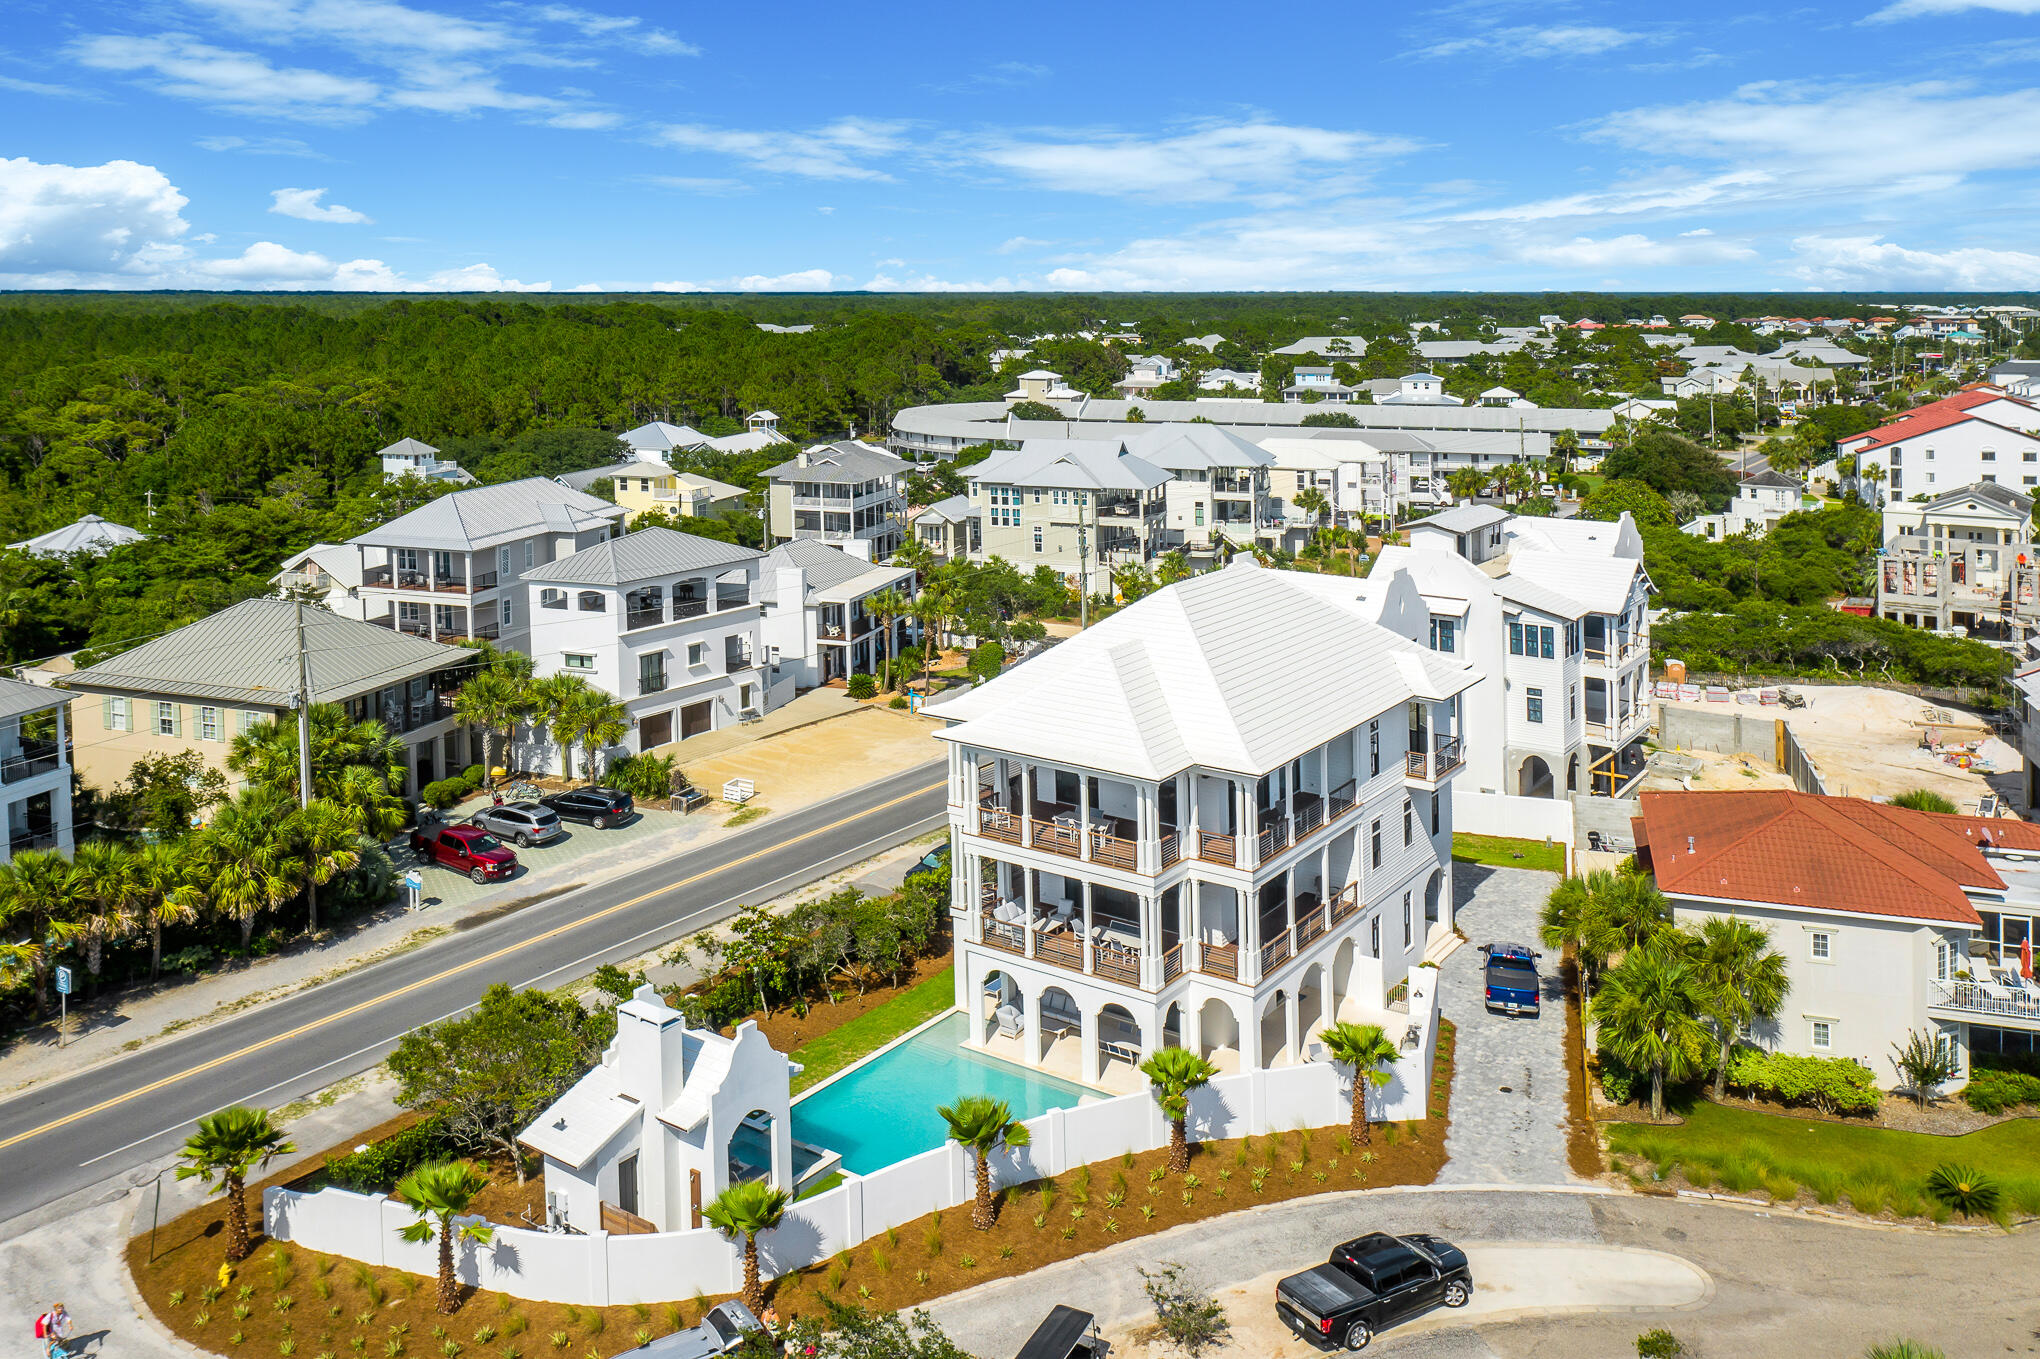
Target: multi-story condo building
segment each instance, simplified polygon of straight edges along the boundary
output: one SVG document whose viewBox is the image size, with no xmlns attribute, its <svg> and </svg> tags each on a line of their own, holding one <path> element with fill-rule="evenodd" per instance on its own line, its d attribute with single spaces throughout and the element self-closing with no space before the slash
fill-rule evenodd
<svg viewBox="0 0 2040 1359">
<path fill-rule="evenodd" d="M 520 606 L 523 576 L 536 568 L 610 538 L 619 531 L 626 512 L 618 506 L 544 477 L 454 491 L 347 541 L 360 556 L 359 583 L 345 600 L 347 615 L 430 640 L 489 639 L 509 649 L 523 651 L 530 619 Z M 341 609 L 342 601 L 328 596 L 333 607 Z"/>
<path fill-rule="evenodd" d="M 0 677 L 0 799 L 5 811 L 5 840 L 0 842 L 0 863 L 9 862 L 15 853 L 34 849 L 70 852 L 73 842 L 70 748 L 66 719 L 69 695 L 47 687 Z"/>
<path fill-rule="evenodd" d="M 938 562 L 972 559 L 982 548 L 982 520 L 967 494 L 946 497 L 925 507 L 913 516 L 911 523 L 915 540 L 930 551 Z"/>
<path fill-rule="evenodd" d="M 1884 425 L 1836 440 L 1839 456 L 1856 460 L 1855 486 L 1866 498 L 1901 500 L 1920 495 L 1931 496 L 1979 482 L 1997 483 L 2030 495 L 2040 486 L 2040 406 L 1987 386 L 1976 386 L 1911 410 Z M 1874 465 L 1886 472 L 1881 483 L 1864 475 Z"/>
<path fill-rule="evenodd" d="M 484 758 L 480 737 L 454 720 L 451 694 L 474 663 L 474 653 L 331 612 L 316 605 L 266 597 L 247 600 L 92 666 L 54 678 L 74 694 L 71 719 L 91 734 L 73 747 L 80 777 L 104 791 L 127 779 L 134 763 L 145 756 L 195 751 L 222 772 L 233 738 L 266 719 L 291 720 L 299 681 L 299 629 L 302 625 L 312 702 L 338 704 L 352 720 L 378 720 L 405 745 L 406 796 L 415 797 L 423 786 Z"/>
<path fill-rule="evenodd" d="M 772 543 L 809 538 L 839 545 L 855 541 L 867 544 L 870 557 L 878 561 L 897 551 L 906 537 L 906 476 L 912 465 L 876 447 L 851 440 L 807 448 L 764 473 L 769 483 L 767 531 Z"/>
<path fill-rule="evenodd" d="M 695 473 L 678 471 L 662 461 L 646 457 L 564 474 L 556 480 L 575 490 L 594 494 L 602 483 L 607 483 L 610 498 L 626 510 L 627 522 L 643 512 L 656 510 L 678 518 L 706 517 L 743 509 L 747 498 L 742 488 Z"/>
<path fill-rule="evenodd" d="M 889 595 L 897 602 L 911 601 L 918 593 L 916 573 L 912 568 L 879 565 L 836 547 L 808 539 L 776 546 L 761 565 L 761 597 L 765 605 L 763 637 L 772 668 L 775 705 L 800 691 L 845 680 L 852 674 L 875 674 L 879 663 L 916 651 L 915 621 L 905 614 L 882 618 L 880 604 Z"/>
<path fill-rule="evenodd" d="M 1165 489 L 1171 474 L 1129 451 L 1125 440 L 1030 439 L 1021 448 L 995 454 L 969 469 L 970 496 L 982 522 L 981 557 L 999 556 L 1026 571 L 1045 564 L 1073 580 L 1097 581 L 1122 564 L 1148 562 L 1168 547 Z"/>
<path fill-rule="evenodd" d="M 1276 460 L 1261 447 L 1235 433 L 1216 426 L 1183 424 L 1159 426 L 1154 432 L 1126 437 L 1124 446 L 1143 461 L 1169 475 L 1162 488 L 1167 547 L 1184 549 L 1193 562 L 1209 561 L 1220 540 L 1244 547 L 1280 528 L 1279 511 L 1271 493 L 1269 469 Z"/>
<path fill-rule="evenodd" d="M 1314 1031 L 1339 1016 L 1390 1020 L 1391 993 L 1452 923 L 1450 788 L 1461 763 L 1457 700 L 1479 677 L 1457 659 L 1425 649 L 1385 624 L 1423 616 L 1424 602 L 1406 576 L 1361 581 L 1263 569 L 1248 558 L 1161 590 L 942 709 L 948 727 L 957 1003 L 974 1021 L 970 1040 L 1000 1055 L 1111 1087 L 1156 1048 L 1180 1044 L 1231 1070 L 1307 1061 Z"/>
<path fill-rule="evenodd" d="M 2032 634 L 2040 619 L 2040 553 L 2036 553 L 2032 515 L 2034 497 L 1995 483 L 1978 483 L 1945 492 L 1929 501 L 1892 501 L 1883 508 L 1884 549 L 1878 564 L 1876 607 L 1880 618 L 1938 631 L 1959 629 L 1997 640 L 2018 641 Z"/>
<path fill-rule="evenodd" d="M 1891 1054 L 1919 1031 L 1951 1041 L 1959 1062 L 1954 1086 L 1966 1079 L 1973 1063 L 2008 1057 L 2024 1061 L 2040 1050 L 2040 987 L 2022 974 L 2040 914 L 2040 826 L 2014 819 L 1922 813 L 1860 799 L 1757 790 L 1728 792 L 1643 793 L 1638 804 L 1636 856 L 1669 899 L 1680 924 L 1730 914 L 1764 928 L 1787 963 L 1789 990 L 1776 1018 L 1756 1024 L 1747 1042 L 1794 1054 L 1853 1059 L 1895 1083 Z"/>
<path fill-rule="evenodd" d="M 537 675 L 576 674 L 616 697 L 627 710 L 631 729 L 622 746 L 637 753 L 745 720 L 764 711 L 767 685 L 758 581 L 765 555 L 757 550 L 656 526 L 600 542 L 531 570 L 522 577 L 522 608 L 529 615 L 528 644 Z"/>
<path fill-rule="evenodd" d="M 1405 572 L 1414 579 L 1429 609 L 1427 644 L 1474 667 L 1481 679 L 1462 699 L 1469 768 L 1461 786 L 1471 791 L 1551 798 L 1623 794 L 1644 772 L 1643 740 L 1648 726 L 1648 578 L 1642 570 L 1642 540 L 1627 515 L 1615 523 L 1514 516 L 1494 507 L 1461 506 L 1407 526 L 1411 546 L 1383 548 L 1375 572 Z"/>
</svg>

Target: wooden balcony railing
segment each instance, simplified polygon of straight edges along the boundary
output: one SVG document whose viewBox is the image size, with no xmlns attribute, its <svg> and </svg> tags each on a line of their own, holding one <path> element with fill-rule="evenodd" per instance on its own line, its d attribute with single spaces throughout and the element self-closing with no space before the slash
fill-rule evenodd
<svg viewBox="0 0 2040 1359">
<path fill-rule="evenodd" d="M 1290 844 L 1289 827 L 1286 820 L 1279 820 L 1266 825 L 1259 831 L 1258 842 L 1259 856 L 1264 861 Z"/>
<path fill-rule="evenodd" d="M 1239 975 L 1238 962 L 1238 946 L 1233 944 L 1207 944 L 1200 946 L 1200 970 L 1204 974 L 1237 981 Z"/>
<path fill-rule="evenodd" d="M 1263 944 L 1260 951 L 1262 969 L 1264 974 L 1288 959 L 1293 953 L 1293 944 L 1289 931 L 1285 928 L 1279 935 Z"/>
<path fill-rule="evenodd" d="M 1167 868 L 1180 860 L 1182 847 L 1179 835 L 1174 830 L 1165 830 L 1161 837 L 1159 848 L 1159 857 L 1160 867 Z"/>
<path fill-rule="evenodd" d="M 1357 786 L 1355 781 L 1350 779 L 1332 791 L 1329 800 L 1329 815 L 1333 819 L 1350 811 L 1357 805 L 1356 800 Z"/>
<path fill-rule="evenodd" d="M 1066 932 L 1037 935 L 1035 953 L 1036 960 L 1075 971 L 1082 971 L 1082 946 L 1073 934 Z"/>
<path fill-rule="evenodd" d="M 1230 866 L 1237 866 L 1237 850 L 1235 837 L 1206 831 L 1198 831 L 1198 856 L 1201 861 Z"/>
<path fill-rule="evenodd" d="M 1051 821 L 1036 818 L 1031 820 L 1031 845 L 1047 852 L 1074 858 L 1082 857 L 1077 829 L 1073 826 L 1063 826 Z"/>
<path fill-rule="evenodd" d="M 1136 842 L 1119 837 L 1104 831 L 1094 830 L 1090 832 L 1092 861 L 1127 870 L 1135 870 L 1138 860 Z"/>
<path fill-rule="evenodd" d="M 1307 915 L 1299 914 L 1295 930 L 1297 952 L 1328 931 L 1328 903 L 1320 903 L 1311 909 Z"/>
<path fill-rule="evenodd" d="M 1107 949 L 1093 945 L 1093 974 L 1138 987 L 1141 980 L 1140 975 L 1139 954 L 1116 949 Z"/>
<path fill-rule="evenodd" d="M 1359 910 L 1357 888 L 1357 884 L 1347 884 L 1336 892 L 1329 902 L 1329 921 L 1334 925 L 1356 914 Z"/>
<path fill-rule="evenodd" d="M 1458 767 L 1463 761 L 1460 737 L 1454 737 L 1437 741 L 1429 755 L 1422 751 L 1409 751 L 1407 757 L 1407 771 L 1409 777 L 1426 781 L 1435 781 Z"/>
<path fill-rule="evenodd" d="M 1294 810 L 1295 838 L 1299 840 L 1319 829 L 1324 823 L 1325 803 L 1321 800 L 1313 800 Z"/>
<path fill-rule="evenodd" d="M 999 808 L 981 807 L 979 814 L 979 832 L 987 838 L 1017 845 L 1021 843 L 1021 825 L 1023 818 L 1017 814 Z"/>
<path fill-rule="evenodd" d="M 990 947 L 1018 955 L 1025 953 L 1025 936 L 1023 927 L 1017 924 L 997 921 L 990 910 L 981 910 L 981 930 L 983 942 Z"/>
<path fill-rule="evenodd" d="M 1165 984 L 1171 982 L 1181 975 L 1183 968 L 1183 945 L 1178 943 L 1164 952 L 1162 960 L 1162 980 Z"/>
</svg>

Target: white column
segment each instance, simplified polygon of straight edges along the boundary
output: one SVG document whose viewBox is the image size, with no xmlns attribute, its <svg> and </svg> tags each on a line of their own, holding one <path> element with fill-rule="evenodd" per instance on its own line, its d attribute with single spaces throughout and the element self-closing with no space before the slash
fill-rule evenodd
<svg viewBox="0 0 2040 1359">
<path fill-rule="evenodd" d="M 1159 985 L 1160 967 L 1160 910 L 1158 893 L 1139 896 L 1141 942 L 1140 955 L 1140 976 L 1142 988 L 1152 991 Z"/>
<path fill-rule="evenodd" d="M 1082 924 L 1083 936 L 1081 942 L 1082 971 L 1088 975 L 1094 971 L 1093 964 L 1091 936 L 1093 921 L 1093 886 L 1087 878 L 1081 881 L 1082 909 Z"/>
<path fill-rule="evenodd" d="M 1090 830 L 1090 788 L 1091 778 L 1088 774 L 1079 772 L 1078 836 L 1080 858 L 1088 861 L 1092 856 L 1092 846 Z"/>
<path fill-rule="evenodd" d="M 1021 995 L 1019 999 L 1022 1016 L 1022 1027 L 1023 1055 L 1028 1064 L 1039 1065 L 1041 1057 L 1041 1041 L 1039 1017 L 1041 995 L 1039 989 L 1034 996 Z"/>
<path fill-rule="evenodd" d="M 1286 1045 L 1291 1064 L 1301 1061 L 1300 1026 L 1300 1005 L 1296 986 L 1292 986 L 1284 996 L 1284 1014 Z"/>
<path fill-rule="evenodd" d="M 1082 1019 L 1080 1065 L 1081 1079 L 1084 1084 L 1096 1084 L 1099 1074 L 1098 1044 L 1101 1022 L 1100 1013 L 1087 1007 L 1080 1012 Z"/>
<path fill-rule="evenodd" d="M 1032 869 L 1015 866 L 1021 878 L 1023 903 L 1026 914 L 1026 926 L 1023 944 L 1025 956 L 1032 959 L 1036 953 L 1036 945 L 1039 935 L 1034 926 L 1038 909 L 1038 876 Z"/>
</svg>

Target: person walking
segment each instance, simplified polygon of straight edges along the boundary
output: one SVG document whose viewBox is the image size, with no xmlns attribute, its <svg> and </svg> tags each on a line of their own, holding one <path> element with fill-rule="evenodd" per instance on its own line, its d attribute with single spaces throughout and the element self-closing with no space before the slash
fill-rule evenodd
<svg viewBox="0 0 2040 1359">
<path fill-rule="evenodd" d="M 38 1334 L 44 1340 L 47 1359 L 64 1359 L 68 1354 L 67 1343 L 73 1328 L 72 1320 L 63 1303 L 58 1301 L 38 1322 Z"/>
</svg>

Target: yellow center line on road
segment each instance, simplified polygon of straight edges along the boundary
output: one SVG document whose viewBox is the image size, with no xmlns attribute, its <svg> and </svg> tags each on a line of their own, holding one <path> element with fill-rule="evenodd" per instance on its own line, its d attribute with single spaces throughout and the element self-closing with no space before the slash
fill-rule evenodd
<svg viewBox="0 0 2040 1359">
<path fill-rule="evenodd" d="M 744 856 L 619 903 L 459 965 L 233 1051 L 0 1141 L 0 1151 L 22 1143 L 303 1035 L 370 1010 L 415 991 L 442 984 L 446 979 L 488 964 L 706 878 L 713 876 L 943 787 L 945 780 L 921 787 L 786 840 L 779 841 Z"/>
</svg>

